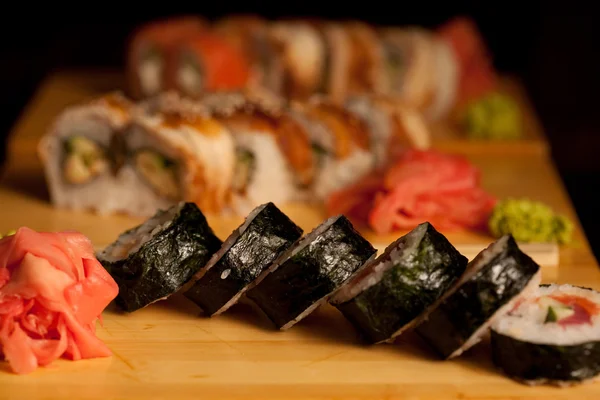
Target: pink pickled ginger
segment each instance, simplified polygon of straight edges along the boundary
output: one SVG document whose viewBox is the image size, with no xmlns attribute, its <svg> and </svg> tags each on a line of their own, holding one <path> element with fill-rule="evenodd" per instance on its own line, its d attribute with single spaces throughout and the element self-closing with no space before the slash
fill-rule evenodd
<svg viewBox="0 0 600 400">
<path fill-rule="evenodd" d="M 13 371 L 19 374 L 31 373 L 39 366 L 47 365 L 61 357 L 73 360 L 110 356 L 112 351 L 95 335 L 95 325 L 102 312 L 118 294 L 118 286 L 95 257 L 92 244 L 88 238 L 78 232 L 38 232 L 22 226 L 14 235 L 0 239 L 0 353 L 9 363 Z"/>
</svg>

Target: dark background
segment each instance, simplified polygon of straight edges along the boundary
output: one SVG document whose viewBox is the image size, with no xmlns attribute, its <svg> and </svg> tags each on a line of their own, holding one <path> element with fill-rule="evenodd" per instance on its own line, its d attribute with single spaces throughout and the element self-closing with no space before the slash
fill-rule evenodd
<svg viewBox="0 0 600 400">
<path fill-rule="evenodd" d="M 592 1 L 515 1 L 489 2 L 485 1 L 407 2 L 368 1 L 354 2 L 311 1 L 295 2 L 283 0 L 279 2 L 257 2 L 241 5 L 230 2 L 189 2 L 187 7 L 177 7 L 176 2 L 136 3 L 81 2 L 70 6 L 55 4 L 45 10 L 42 5 L 12 3 L 13 12 L 4 12 L 0 30 L 2 57 L 0 65 L 0 84 L 2 88 L 0 119 L 0 161 L 4 155 L 3 139 L 42 79 L 54 69 L 78 67 L 122 67 L 127 36 L 137 24 L 156 18 L 185 13 L 197 13 L 213 18 L 233 13 L 252 12 L 271 18 L 282 16 L 319 16 L 329 18 L 357 18 L 373 23 L 398 25 L 415 24 L 433 27 L 458 14 L 469 15 L 475 19 L 494 57 L 494 63 L 500 71 L 518 76 L 523 80 L 552 145 L 552 154 L 576 207 L 587 234 L 598 256 L 600 208 L 600 118 L 598 113 L 600 85 L 600 17 Z"/>
</svg>

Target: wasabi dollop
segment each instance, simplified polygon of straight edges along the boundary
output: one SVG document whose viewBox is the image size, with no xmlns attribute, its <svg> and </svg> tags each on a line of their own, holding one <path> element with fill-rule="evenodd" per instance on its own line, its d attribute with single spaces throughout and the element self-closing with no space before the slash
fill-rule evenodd
<svg viewBox="0 0 600 400">
<path fill-rule="evenodd" d="M 465 111 L 463 119 L 463 124 L 469 138 L 474 139 L 492 139 L 496 140 L 517 139 L 522 136 L 522 117 L 520 109 L 517 103 L 510 96 L 503 94 L 494 92 L 468 105 Z"/>
<path fill-rule="evenodd" d="M 515 240 L 523 242 L 557 242 L 561 244 L 565 244 L 571 242 L 574 225 L 566 216 L 556 214 L 551 208 L 541 202 L 537 202 L 526 199 L 519 199 L 509 198 L 498 202 L 493 210 L 488 223 L 489 229 L 492 235 L 496 237 L 500 237 L 506 234 L 512 234 Z"/>
</svg>

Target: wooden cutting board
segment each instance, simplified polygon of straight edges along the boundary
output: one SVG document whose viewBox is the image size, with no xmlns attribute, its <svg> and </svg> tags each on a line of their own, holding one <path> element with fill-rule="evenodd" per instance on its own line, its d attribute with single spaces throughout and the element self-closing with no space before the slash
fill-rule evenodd
<svg viewBox="0 0 600 400">
<path fill-rule="evenodd" d="M 394 345 L 364 346 L 349 322 L 333 308 L 324 306 L 287 332 L 277 332 L 263 316 L 247 305 L 237 305 L 224 315 L 210 319 L 203 317 L 196 306 L 178 294 L 169 300 L 157 303 L 130 315 L 123 314 L 112 306 L 103 313 L 104 325 L 98 327 L 98 335 L 114 352 L 110 358 L 72 362 L 60 360 L 27 376 L 13 376 L 5 363 L 0 363 L 0 398 L 23 399 L 199 399 L 439 399 L 507 399 L 536 398 L 551 399 L 600 398 L 600 383 L 564 389 L 545 387 L 530 388 L 513 382 L 494 369 L 490 359 L 489 346 L 485 341 L 454 361 L 439 362 L 424 344 L 410 333 L 401 336 Z M 65 86 L 59 86 L 36 97 L 17 126 L 9 146 L 18 150 L 11 155 L 0 184 L 0 233 L 24 225 L 39 230 L 76 229 L 89 236 L 98 247 L 115 239 L 118 234 L 142 220 L 123 216 L 102 216 L 53 209 L 49 203 L 40 165 L 27 142 L 38 136 L 51 116 L 64 101 Z M 566 193 L 550 160 L 544 154 L 518 154 L 503 155 L 472 154 L 468 156 L 482 171 L 484 188 L 497 196 L 524 196 L 544 201 L 577 222 L 574 243 L 560 249 L 559 266 L 543 266 L 543 281 L 583 285 L 600 290 L 600 271 Z M 285 205 L 281 208 L 307 231 L 325 218 L 321 210 L 298 205 Z M 493 238 L 468 232 L 444 232 L 455 245 L 488 244 Z M 208 221 L 222 239 L 242 221 L 242 217 L 223 218 L 209 214 Z M 374 243 L 389 243 L 403 232 L 381 237 L 364 230 L 366 237 Z"/>
</svg>

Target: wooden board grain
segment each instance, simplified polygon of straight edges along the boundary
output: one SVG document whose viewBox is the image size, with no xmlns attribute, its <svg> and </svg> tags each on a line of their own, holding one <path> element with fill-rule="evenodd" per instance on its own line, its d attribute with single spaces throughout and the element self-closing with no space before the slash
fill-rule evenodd
<svg viewBox="0 0 600 400">
<path fill-rule="evenodd" d="M 352 327 L 335 309 L 326 305 L 285 333 L 276 331 L 262 315 L 246 304 L 239 304 L 222 316 L 210 319 L 201 316 L 199 309 L 179 294 L 168 300 L 157 303 L 130 315 L 123 314 L 111 306 L 103 313 L 104 325 L 98 327 L 98 334 L 114 352 L 111 358 L 71 362 L 62 360 L 26 376 L 17 376 L 10 373 L 5 363 L 0 363 L 0 398 L 37 399 L 165 399 L 369 399 L 549 399 L 600 398 L 600 384 L 592 384 L 566 389 L 547 387 L 530 388 L 511 381 L 494 369 L 490 359 L 489 346 L 485 341 L 455 361 L 443 362 L 435 360 L 430 350 L 412 334 L 402 335 L 394 345 L 364 346 Z M 543 268 L 543 281 L 583 285 L 600 290 L 600 271 L 568 197 L 550 160 L 544 156 L 469 154 L 469 158 L 482 170 L 484 188 L 499 196 L 525 196 L 546 202 L 558 211 L 565 213 L 576 222 L 575 241 L 561 249 L 559 266 Z M 24 225 L 39 230 L 76 229 L 88 235 L 97 246 L 109 243 L 122 231 L 138 223 L 141 219 L 122 216 L 103 217 L 87 213 L 56 210 L 50 206 L 40 164 L 29 147 L 11 155 L 0 185 L 0 233 Z M 25 113 L 14 133 L 11 146 L 20 147 L 30 139 L 33 143 L 49 117 L 65 100 L 59 92 L 41 92 Z M 324 219 L 323 211 L 299 205 L 284 205 L 283 210 L 306 230 L 311 229 Z M 222 239 L 241 222 L 242 217 L 221 218 L 210 214 L 207 219 Z M 489 243 L 493 238 L 468 232 L 446 234 L 453 243 Z M 388 244 L 401 233 L 380 237 L 364 231 L 369 241 Z"/>
</svg>

